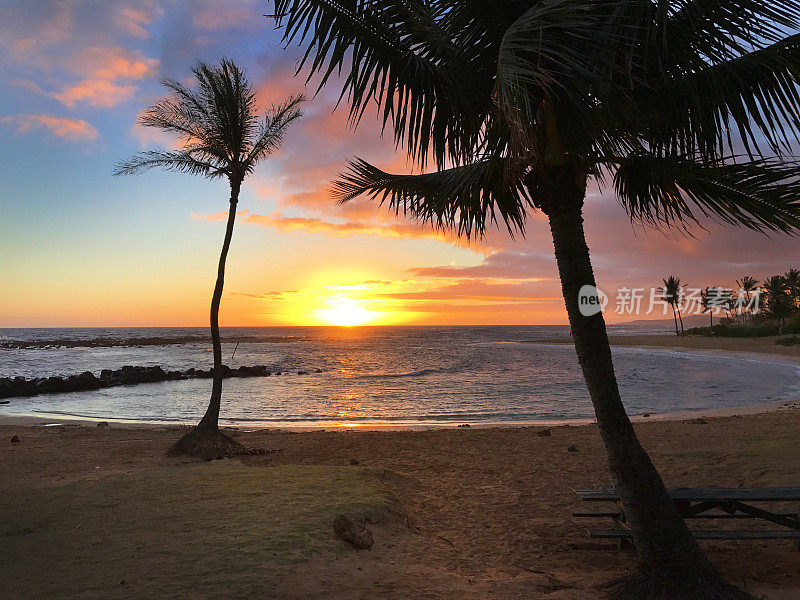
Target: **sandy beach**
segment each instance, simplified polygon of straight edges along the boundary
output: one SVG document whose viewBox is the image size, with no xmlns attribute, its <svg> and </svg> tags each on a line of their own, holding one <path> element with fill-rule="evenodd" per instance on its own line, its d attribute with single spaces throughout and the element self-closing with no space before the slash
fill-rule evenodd
<svg viewBox="0 0 800 600">
<path fill-rule="evenodd" d="M 749 353 L 755 355 L 768 355 L 775 358 L 779 357 L 800 364 L 800 345 L 784 346 L 776 343 L 779 337 L 775 336 L 751 338 L 737 338 L 689 336 L 655 335 L 645 335 L 641 336 L 611 336 L 610 341 L 613 346 L 652 348 L 656 348 L 691 351 L 710 351 L 722 354 L 733 352 L 738 353 Z"/>
<path fill-rule="evenodd" d="M 581 506 L 572 488 L 610 484 L 596 425 L 367 431 L 341 428 L 327 431 L 230 430 L 247 446 L 277 450 L 269 455 L 213 462 L 167 459 L 164 453 L 184 429 L 135 425 L 98 427 L 89 422 L 57 426 L 5 421 L 0 427 L 0 527 L 6 546 L 0 561 L 5 576 L 0 586 L 2 597 L 95 598 L 123 597 L 230 598 L 429 598 L 433 599 L 541 597 L 556 600 L 595 598 L 597 586 L 633 567 L 632 558 L 611 542 L 589 540 L 586 520 L 570 517 Z M 636 423 L 638 432 L 669 486 L 795 486 L 800 480 L 800 402 L 786 402 L 770 411 L 732 416 Z M 711 558 L 731 581 L 771 600 L 800 598 L 800 555 L 792 542 L 772 542 L 703 542 Z M 370 550 L 355 550 L 334 537 L 330 523 L 337 512 L 368 519 L 376 541 Z M 662 338 L 636 341 L 661 347 Z"/>
</svg>

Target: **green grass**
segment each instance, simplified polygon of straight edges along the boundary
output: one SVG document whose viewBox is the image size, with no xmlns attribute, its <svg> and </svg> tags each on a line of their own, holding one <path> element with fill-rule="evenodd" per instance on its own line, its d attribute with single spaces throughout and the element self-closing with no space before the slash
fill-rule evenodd
<svg viewBox="0 0 800 600">
<path fill-rule="evenodd" d="M 374 479 L 355 468 L 298 466 L 249 467 L 232 460 L 143 471 L 127 476 L 74 483 L 61 487 L 7 494 L 0 498 L 0 536 L 4 550 L 0 555 L 0 571 L 4 572 L 0 596 L 48 598 L 97 597 L 206 598 L 269 597 L 269 573 L 279 565 L 300 561 L 316 552 L 349 552 L 344 544 L 333 537 L 331 523 L 338 512 L 377 519 L 385 515 L 390 501 Z"/>
<path fill-rule="evenodd" d="M 776 344 L 783 346 L 791 346 L 800 345 L 800 338 L 796 335 L 784 337 L 775 341 Z"/>
</svg>

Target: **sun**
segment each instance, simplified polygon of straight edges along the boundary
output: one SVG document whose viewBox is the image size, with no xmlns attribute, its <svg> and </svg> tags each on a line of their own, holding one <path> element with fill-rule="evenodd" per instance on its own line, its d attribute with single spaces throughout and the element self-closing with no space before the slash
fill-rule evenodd
<svg viewBox="0 0 800 600">
<path fill-rule="evenodd" d="M 318 310 L 317 315 L 320 320 L 330 325 L 343 326 L 355 326 L 362 325 L 371 321 L 377 317 L 377 313 L 366 309 L 362 306 L 359 301 L 342 295 L 327 298 L 325 301 L 326 307 Z"/>
</svg>

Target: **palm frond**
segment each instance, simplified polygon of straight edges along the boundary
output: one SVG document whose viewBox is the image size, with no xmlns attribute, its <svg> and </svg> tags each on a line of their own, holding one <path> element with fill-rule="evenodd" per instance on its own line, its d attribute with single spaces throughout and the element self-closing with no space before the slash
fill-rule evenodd
<svg viewBox="0 0 800 600">
<path fill-rule="evenodd" d="M 494 84 L 494 59 L 467 29 L 454 30 L 451 11 L 432 2 L 389 0 L 382 2 L 367 0 L 275 0 L 276 23 L 285 27 L 284 40 L 287 45 L 294 43 L 305 45 L 306 49 L 298 71 L 307 65 L 309 78 L 319 74 L 319 88 L 325 85 L 333 74 L 344 74 L 340 97 L 349 100 L 351 122 L 357 124 L 369 103 L 374 102 L 381 114 L 384 126 L 391 125 L 396 144 L 405 146 L 411 157 L 423 164 L 431 154 L 440 168 L 446 161 L 459 162 L 470 159 L 493 109 L 491 94 Z"/>
<path fill-rule="evenodd" d="M 524 224 L 527 210 L 532 210 L 533 206 L 527 188 L 520 182 L 508 183 L 503 171 L 508 167 L 506 159 L 490 159 L 428 173 L 411 175 L 389 174 L 360 159 L 356 158 L 333 185 L 334 193 L 342 203 L 361 196 L 387 204 L 390 209 L 413 217 L 439 228 L 456 230 L 457 234 L 469 238 L 482 236 L 488 223 L 498 223 L 498 217 L 512 234 L 516 232 L 524 233 Z"/>
<path fill-rule="evenodd" d="M 686 157 L 658 156 L 641 151 L 620 161 L 614 176 L 614 186 L 621 203 L 633 220 L 656 226 L 680 223 L 698 223 L 701 215 L 759 231 L 800 232 L 800 178 L 797 164 L 766 159 L 705 165 Z"/>
<path fill-rule="evenodd" d="M 797 118 L 800 108 L 800 33 L 736 58 L 649 86 L 642 86 L 636 98 L 636 108 L 626 113 L 629 118 L 648 125 L 640 132 L 654 147 L 665 147 L 669 151 L 689 154 L 697 152 L 708 158 L 717 157 L 721 151 L 732 152 L 737 142 L 741 141 L 750 154 L 761 154 L 763 145 L 772 153 L 785 152 L 800 139 L 800 123 Z M 647 114 L 659 114 L 659 119 L 646 119 Z"/>
<path fill-rule="evenodd" d="M 140 153 L 127 160 L 117 163 L 113 171 L 113 175 L 135 175 L 156 167 L 160 167 L 170 170 L 197 175 L 201 175 L 211 178 L 215 178 L 230 174 L 227 171 L 209 163 L 196 159 L 187 152 L 175 151 L 157 151 L 153 150 Z"/>
<path fill-rule="evenodd" d="M 303 94 L 291 96 L 284 102 L 267 110 L 259 131 L 247 155 L 243 160 L 245 171 L 250 172 L 255 164 L 279 148 L 282 144 L 288 127 L 302 116 L 301 104 L 307 99 Z"/>
<path fill-rule="evenodd" d="M 211 66 L 200 61 L 192 70 L 198 82 L 197 96 L 200 104 L 205 106 L 213 124 L 215 136 L 221 141 L 230 160 L 238 164 L 248 152 L 258 119 L 255 110 L 255 93 L 252 85 L 240 67 L 228 59 L 222 59 L 219 66 Z"/>
<path fill-rule="evenodd" d="M 682 0 L 678 2 L 671 2 L 669 18 L 661 24 L 660 38 L 668 43 L 681 62 L 685 62 L 690 53 L 696 58 L 695 68 L 703 67 L 703 62 L 718 63 L 745 54 L 764 42 L 775 42 L 785 37 L 786 30 L 795 29 L 800 25 L 800 3 L 796 0 Z"/>
</svg>

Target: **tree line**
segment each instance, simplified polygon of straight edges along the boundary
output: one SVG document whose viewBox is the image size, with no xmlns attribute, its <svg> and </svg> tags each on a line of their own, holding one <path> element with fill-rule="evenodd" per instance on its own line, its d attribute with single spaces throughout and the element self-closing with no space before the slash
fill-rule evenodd
<svg viewBox="0 0 800 600">
<path fill-rule="evenodd" d="M 736 280 L 736 287 L 707 286 L 701 290 L 699 300 L 702 312 L 709 314 L 709 329 L 714 328 L 713 316 L 723 311 L 725 315 L 720 324 L 756 327 L 774 325 L 780 334 L 786 331 L 787 320 L 794 319 L 794 314 L 800 312 L 800 269 L 791 268 L 785 273 L 768 276 L 762 282 L 748 274 Z M 672 308 L 676 335 L 685 333 L 682 315 L 687 306 L 686 284 L 682 283 L 680 278 L 674 275 L 662 279 L 661 297 Z"/>
</svg>

